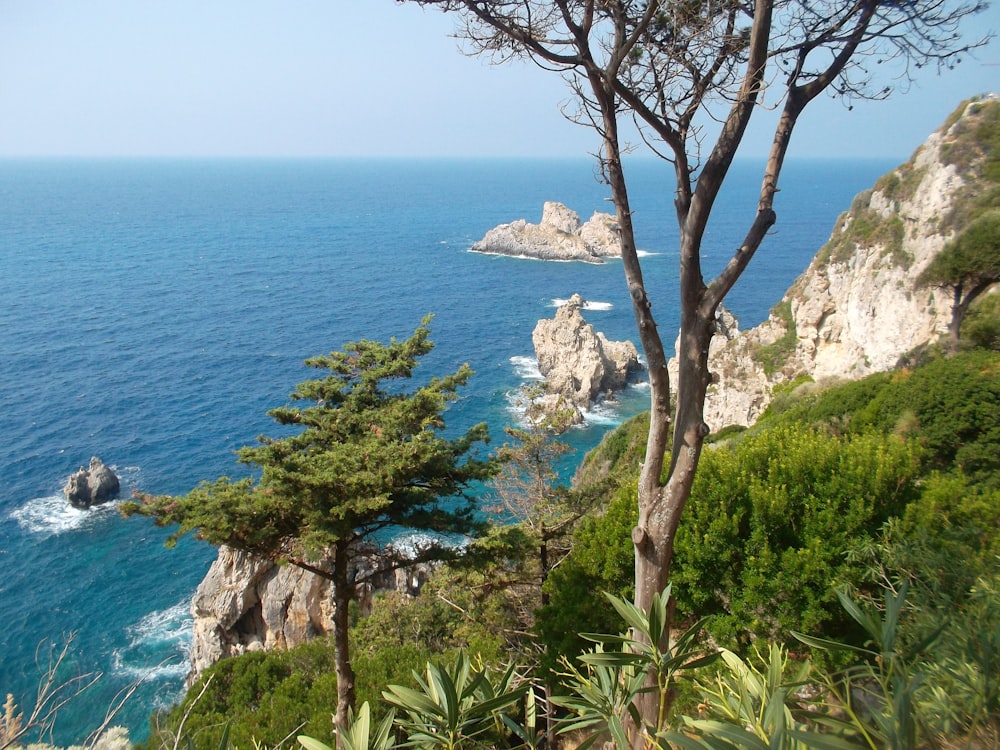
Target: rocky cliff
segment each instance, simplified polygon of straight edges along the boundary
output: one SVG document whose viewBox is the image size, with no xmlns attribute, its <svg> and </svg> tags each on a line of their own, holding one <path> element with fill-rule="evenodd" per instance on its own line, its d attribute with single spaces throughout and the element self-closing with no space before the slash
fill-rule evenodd
<svg viewBox="0 0 1000 750">
<path fill-rule="evenodd" d="M 194 619 L 189 684 L 204 670 L 221 659 L 251 651 L 291 648 L 312 638 L 333 633 L 333 594 L 329 580 L 292 565 L 281 565 L 223 546 L 195 593 L 191 610 Z M 363 613 L 369 611 L 375 591 L 394 590 L 414 595 L 429 576 L 429 568 L 425 565 L 404 569 L 380 569 L 380 559 L 376 549 L 356 557 L 350 574 L 354 580 L 365 581 L 359 587 L 359 608 Z"/>
<path fill-rule="evenodd" d="M 532 224 L 523 219 L 496 227 L 488 231 L 482 239 L 473 244 L 470 251 L 547 260 L 601 263 L 605 257 L 621 257 L 621 248 L 616 219 L 611 215 L 597 212 L 585 223 L 581 224 L 578 214 L 560 203 L 547 201 L 543 206 L 543 214 L 540 224 Z"/>
<path fill-rule="evenodd" d="M 632 373 L 641 369 L 635 345 L 629 341 L 610 341 L 583 319 L 581 311 L 585 303 L 579 294 L 574 294 L 566 303 L 559 307 L 554 318 L 539 320 L 533 332 L 533 342 L 541 374 L 546 378 L 546 392 L 552 395 L 560 396 L 578 409 L 586 409 L 601 395 L 624 387 Z"/>
<path fill-rule="evenodd" d="M 997 158 L 979 138 L 984 120 L 997 117 L 1000 101 L 992 97 L 964 105 L 916 151 L 910 160 L 878 180 L 874 187 L 856 196 L 850 209 L 840 216 L 827 243 L 773 309 L 767 322 L 742 334 L 735 330 L 735 321 L 722 324 L 710 350 L 710 368 L 718 382 L 709 387 L 705 419 L 714 431 L 728 425 L 751 425 L 769 404 L 774 387 L 805 376 L 817 381 L 858 378 L 895 367 L 903 355 L 946 334 L 951 312 L 949 299 L 933 288 L 922 287 L 916 282 L 921 272 L 961 227 L 964 213 L 987 191 L 996 187 L 984 175 L 985 164 Z M 746 273 L 766 272 L 766 244 Z"/>
</svg>

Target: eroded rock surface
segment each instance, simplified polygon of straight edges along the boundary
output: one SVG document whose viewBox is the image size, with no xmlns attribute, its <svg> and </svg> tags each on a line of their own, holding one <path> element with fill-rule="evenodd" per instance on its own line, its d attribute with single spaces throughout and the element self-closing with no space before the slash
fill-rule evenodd
<svg viewBox="0 0 1000 750">
<path fill-rule="evenodd" d="M 616 218 L 608 214 L 597 212 L 585 223 L 581 224 L 578 214 L 559 202 L 545 202 L 540 224 L 532 224 L 522 219 L 493 228 L 469 249 L 474 252 L 559 261 L 579 261 L 597 263 L 608 257 L 621 257 L 621 247 Z"/>
<path fill-rule="evenodd" d="M 983 191 L 981 172 L 985 157 L 974 138 L 976 123 L 988 107 L 1000 107 L 996 97 L 968 104 L 925 142 L 906 163 L 880 178 L 873 187 L 856 196 L 850 209 L 840 216 L 827 243 L 786 293 L 763 324 L 735 336 L 716 336 L 710 349 L 709 366 L 717 382 L 709 387 L 705 420 L 714 431 L 729 425 L 752 425 L 770 402 L 775 387 L 802 378 L 819 382 L 848 380 L 895 368 L 905 354 L 946 336 L 951 314 L 949 298 L 940 290 L 917 283 L 920 273 L 956 234 L 963 208 Z M 961 163 L 948 154 L 964 154 Z"/>
<path fill-rule="evenodd" d="M 64 494 L 67 500 L 72 506 L 83 509 L 112 500 L 118 495 L 120 488 L 120 481 L 117 475 L 97 457 L 92 457 L 87 468 L 81 467 L 69 477 L 64 487 Z"/>
<path fill-rule="evenodd" d="M 537 322 L 532 337 L 540 372 L 546 380 L 546 390 L 549 394 L 561 396 L 578 409 L 586 409 L 601 395 L 623 388 L 631 375 L 641 369 L 636 347 L 631 341 L 610 341 L 583 319 L 581 311 L 585 303 L 579 294 L 575 294 L 556 311 L 555 319 L 543 319 Z"/>
</svg>

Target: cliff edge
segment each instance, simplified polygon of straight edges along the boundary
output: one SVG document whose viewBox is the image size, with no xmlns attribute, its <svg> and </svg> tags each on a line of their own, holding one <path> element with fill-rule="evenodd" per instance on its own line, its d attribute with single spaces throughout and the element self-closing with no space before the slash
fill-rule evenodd
<svg viewBox="0 0 1000 750">
<path fill-rule="evenodd" d="M 875 372 L 893 369 L 905 354 L 947 335 L 952 303 L 939 289 L 918 284 L 920 274 L 962 227 L 971 208 L 997 188 L 986 166 L 1000 157 L 981 133 L 1000 116 L 1000 99 L 993 95 L 963 104 L 914 154 L 909 161 L 880 178 L 873 187 L 856 196 L 850 209 L 839 217 L 830 238 L 761 325 L 740 334 L 733 324 L 722 325 L 710 348 L 709 365 L 715 379 L 706 399 L 706 422 L 716 431 L 728 425 L 750 426 L 768 406 L 775 387 L 803 377 L 818 381 L 856 379 Z M 766 246 L 748 272 L 760 272 L 766 263 Z"/>
</svg>

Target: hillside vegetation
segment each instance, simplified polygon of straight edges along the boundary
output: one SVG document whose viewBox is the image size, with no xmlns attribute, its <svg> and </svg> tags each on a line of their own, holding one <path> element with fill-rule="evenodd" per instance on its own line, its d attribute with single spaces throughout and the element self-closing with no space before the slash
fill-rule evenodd
<svg viewBox="0 0 1000 750">
<path fill-rule="evenodd" d="M 679 612 L 690 622 L 708 615 L 705 646 L 723 647 L 744 665 L 797 653 L 782 669 L 791 670 L 808 653 L 795 631 L 864 649 L 873 636 L 843 597 L 877 616 L 905 592 L 905 607 L 893 632 L 893 650 L 914 682 L 911 709 L 928 737 L 946 738 L 997 730 L 1000 699 L 1000 498 L 1000 353 L 974 351 L 824 390 L 808 383 L 781 395 L 754 428 L 726 436 L 706 453 L 677 543 L 673 588 Z M 632 580 L 631 526 L 635 524 L 634 479 L 643 444 L 642 415 L 609 434 L 581 465 L 576 488 L 598 487 L 608 501 L 577 523 L 569 553 L 547 576 L 545 602 L 530 580 L 534 551 L 512 529 L 489 536 L 468 565 L 442 568 L 418 598 L 408 603 L 393 597 L 378 601 L 373 616 L 356 620 L 353 632 L 360 698 L 384 716 L 382 692 L 389 683 L 417 688 L 424 661 L 449 663 L 468 652 L 481 667 L 517 662 L 522 674 L 555 692 L 578 689 L 567 665 L 593 644 L 576 633 L 621 631 L 621 614 L 602 592 L 628 598 Z M 254 654 L 220 663 L 205 674 L 182 705 L 159 717 L 147 748 L 167 744 L 185 716 L 196 747 L 215 748 L 226 739 L 244 748 L 253 740 L 271 746 L 300 731 L 332 743 L 329 715 L 335 695 L 328 642 L 318 641 L 287 653 Z M 866 660 L 857 651 L 812 650 L 812 680 L 832 695 Z M 706 701 L 706 690 L 727 674 L 716 665 L 693 677 L 676 676 L 678 723 Z M 490 734 L 493 746 L 518 746 L 515 735 Z"/>
</svg>

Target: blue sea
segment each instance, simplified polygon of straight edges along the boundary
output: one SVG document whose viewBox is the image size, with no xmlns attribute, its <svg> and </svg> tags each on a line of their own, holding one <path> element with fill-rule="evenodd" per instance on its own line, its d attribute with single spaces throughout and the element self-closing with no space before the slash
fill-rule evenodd
<svg viewBox="0 0 1000 750">
<path fill-rule="evenodd" d="M 123 492 L 184 493 L 200 481 L 238 472 L 232 452 L 273 429 L 266 410 L 284 404 L 296 383 L 313 375 L 301 361 L 360 338 L 407 337 L 428 312 L 436 348 L 417 372 L 421 378 L 448 372 L 467 360 L 477 373 L 447 416 L 450 429 L 486 420 L 497 443 L 516 415 L 512 405 L 518 386 L 537 376 L 530 335 L 537 319 L 553 316 L 557 302 L 577 292 L 591 302 L 586 318 L 612 339 L 637 338 L 621 266 L 554 263 L 471 254 L 467 247 L 494 225 L 520 218 L 538 222 L 544 200 L 560 200 L 587 219 L 594 210 L 613 210 L 589 160 L 0 160 L 0 588 L 0 699 L 8 692 L 28 708 L 51 653 L 72 640 L 63 676 L 100 672 L 98 684 L 60 712 L 53 739 L 60 744 L 80 741 L 99 724 L 120 690 L 142 681 L 114 723 L 128 726 L 134 740 L 146 737 L 150 712 L 178 700 L 188 667 L 189 599 L 214 556 L 211 546 L 186 538 L 172 551 L 162 545 L 167 533 L 143 519 L 123 520 L 112 505 L 81 512 L 66 505 L 61 489 L 68 474 L 98 455 L 122 477 Z M 890 162 L 814 161 L 788 164 L 777 201 L 778 224 L 726 304 L 746 327 L 758 324 L 819 248 L 852 198 L 895 164 Z M 628 166 L 639 245 L 659 327 L 671 345 L 676 332 L 677 244 L 668 165 L 639 159 Z M 755 209 L 760 164 L 738 162 L 707 237 L 706 272 L 717 271 L 738 245 Z M 578 458 L 611 427 L 647 405 L 648 391 L 638 384 L 613 404 L 601 405 L 571 437 Z"/>
</svg>

